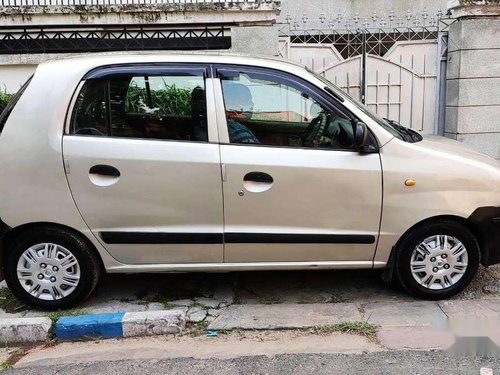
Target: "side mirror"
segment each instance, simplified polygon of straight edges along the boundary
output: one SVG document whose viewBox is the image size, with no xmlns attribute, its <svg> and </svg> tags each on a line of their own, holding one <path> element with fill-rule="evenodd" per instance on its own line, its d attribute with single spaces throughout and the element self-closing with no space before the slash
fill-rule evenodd
<svg viewBox="0 0 500 375">
<path fill-rule="evenodd" d="M 354 141 L 354 145 L 357 149 L 361 149 L 365 146 L 366 146 L 368 138 L 368 129 L 366 125 L 362 122 L 357 122 L 355 126 Z"/>
<path fill-rule="evenodd" d="M 370 134 L 367 125 L 362 122 L 357 121 L 355 125 L 354 134 L 354 145 L 357 150 L 362 153 L 373 153 L 378 152 L 378 147 L 373 145 L 373 142 L 370 142 L 369 135 Z"/>
</svg>

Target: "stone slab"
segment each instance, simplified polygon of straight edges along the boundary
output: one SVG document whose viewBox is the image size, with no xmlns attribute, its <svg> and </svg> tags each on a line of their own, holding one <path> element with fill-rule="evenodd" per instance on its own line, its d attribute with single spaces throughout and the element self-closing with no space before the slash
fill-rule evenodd
<svg viewBox="0 0 500 375">
<path fill-rule="evenodd" d="M 499 115 L 500 111 L 500 106 L 496 105 L 494 106 L 475 106 L 453 107 L 447 107 L 446 115 L 451 117 L 446 119 L 446 123 L 451 125 L 455 121 L 455 132 L 461 134 L 468 133 L 466 134 L 483 133 L 500 133 L 500 119 Z M 448 131 L 452 131 L 453 126 L 450 126 Z M 453 114 L 453 109 L 456 109 L 456 114 Z"/>
<path fill-rule="evenodd" d="M 500 342 L 500 300 L 492 299 L 485 299 L 481 300 L 462 300 L 444 301 L 440 302 L 440 306 L 448 318 L 448 330 L 460 337 L 465 337 L 488 338 L 495 342 Z"/>
<path fill-rule="evenodd" d="M 430 326 L 445 329 L 447 325 L 447 318 L 436 302 L 421 301 L 415 302 L 376 302 L 365 305 L 365 316 L 370 323 L 382 326 Z"/>
<path fill-rule="evenodd" d="M 473 316 L 485 318 L 490 317 L 500 317 L 500 299 L 482 299 L 478 300 L 452 300 L 439 302 L 439 306 L 448 318 L 459 317 L 473 317 Z"/>
<path fill-rule="evenodd" d="M 500 77 L 485 77 L 481 78 L 470 78 L 448 79 L 446 83 L 446 105 L 449 106 L 488 106 L 486 105 L 496 106 L 500 105 L 500 94 L 498 87 L 500 84 Z"/>
<path fill-rule="evenodd" d="M 378 333 L 378 339 L 387 349 L 394 350 L 431 350 L 433 349 L 442 350 L 450 348 L 455 342 L 455 337 L 451 332 L 441 331 L 428 326 L 408 326 L 406 327 L 381 327 Z"/>
<path fill-rule="evenodd" d="M 496 159 L 500 159 L 500 132 L 496 133 L 469 134 L 457 134 L 457 140 L 471 147 Z"/>
<path fill-rule="evenodd" d="M 291 329 L 311 328 L 309 327 L 332 325 L 344 322 L 351 322 L 362 321 L 362 317 L 355 304 L 349 303 L 340 303 L 338 304 L 286 304 L 264 305 L 234 305 L 229 307 L 222 311 L 218 318 L 211 323 L 208 328 L 211 330 L 231 330 L 235 329 L 250 330 Z"/>
<path fill-rule="evenodd" d="M 453 52 L 450 60 L 450 56 L 448 59 L 448 63 L 452 62 L 456 63 L 458 59 L 459 62 L 458 73 L 453 66 L 446 71 L 452 74 L 450 75 L 447 74 L 447 79 L 458 78 L 470 78 L 493 77 L 500 77 L 500 64 L 491 62 L 500 61 L 500 47 L 493 49 L 471 50 L 464 50 Z M 455 54 L 460 54 L 459 58 L 455 58 Z"/>
<path fill-rule="evenodd" d="M 123 337 L 151 336 L 155 335 L 172 334 L 181 333 L 185 327 L 185 315 L 182 311 L 172 310 L 164 310 L 160 311 L 154 311 L 131 313 L 126 313 L 123 318 Z"/>
<path fill-rule="evenodd" d="M 196 304 L 209 308 L 218 308 L 220 301 L 217 300 L 212 298 L 200 297 L 198 297 L 194 300 Z"/>
<path fill-rule="evenodd" d="M 45 341 L 48 339 L 49 331 L 52 325 L 51 319 L 40 317 L 38 318 L 20 318 L 0 319 L 0 341 L 2 344 L 21 343 L 32 343 Z"/>
<path fill-rule="evenodd" d="M 495 49 L 500 48 L 500 19 L 485 17 L 481 19 L 479 18 L 463 19 L 451 25 L 449 29 L 449 50 L 451 51 L 460 50 Z"/>
</svg>

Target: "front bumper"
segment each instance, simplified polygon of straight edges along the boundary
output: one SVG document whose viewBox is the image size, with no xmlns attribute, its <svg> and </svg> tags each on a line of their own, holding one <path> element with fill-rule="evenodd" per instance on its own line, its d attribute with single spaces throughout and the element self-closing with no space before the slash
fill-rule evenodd
<svg viewBox="0 0 500 375">
<path fill-rule="evenodd" d="M 468 219 L 475 224 L 481 232 L 483 238 L 482 249 L 482 264 L 488 266 L 500 263 L 500 207 L 481 207 L 474 211 Z"/>
</svg>

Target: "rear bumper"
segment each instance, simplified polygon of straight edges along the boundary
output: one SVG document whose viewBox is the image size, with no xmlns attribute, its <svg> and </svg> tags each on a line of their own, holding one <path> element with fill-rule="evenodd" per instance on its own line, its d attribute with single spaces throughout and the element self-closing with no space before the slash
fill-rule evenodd
<svg viewBox="0 0 500 375">
<path fill-rule="evenodd" d="M 500 206 L 498 207 L 483 207 L 476 209 L 469 218 L 470 221 L 474 223 L 481 232 L 483 238 L 482 249 L 482 264 L 486 266 L 492 265 L 500 263 Z"/>
</svg>

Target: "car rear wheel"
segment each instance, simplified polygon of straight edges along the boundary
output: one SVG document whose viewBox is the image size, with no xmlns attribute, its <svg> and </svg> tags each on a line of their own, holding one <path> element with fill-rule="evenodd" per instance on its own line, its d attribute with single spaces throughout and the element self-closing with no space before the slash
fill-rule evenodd
<svg viewBox="0 0 500 375">
<path fill-rule="evenodd" d="M 480 261 L 480 250 L 477 240 L 468 228 L 457 222 L 444 220 L 439 222 L 429 223 L 417 227 L 404 238 L 399 245 L 397 261 L 397 276 L 404 289 L 411 294 L 417 297 L 427 299 L 442 299 L 450 297 L 460 292 L 469 285 L 477 271 Z"/>
<path fill-rule="evenodd" d="M 51 310 L 70 308 L 83 301 L 94 290 L 100 275 L 100 264 L 96 255 L 88 241 L 73 232 L 57 228 L 37 228 L 26 232 L 16 237 L 6 250 L 8 253 L 5 268 L 5 276 L 8 286 L 18 298 L 29 305 L 39 308 Z"/>
</svg>

